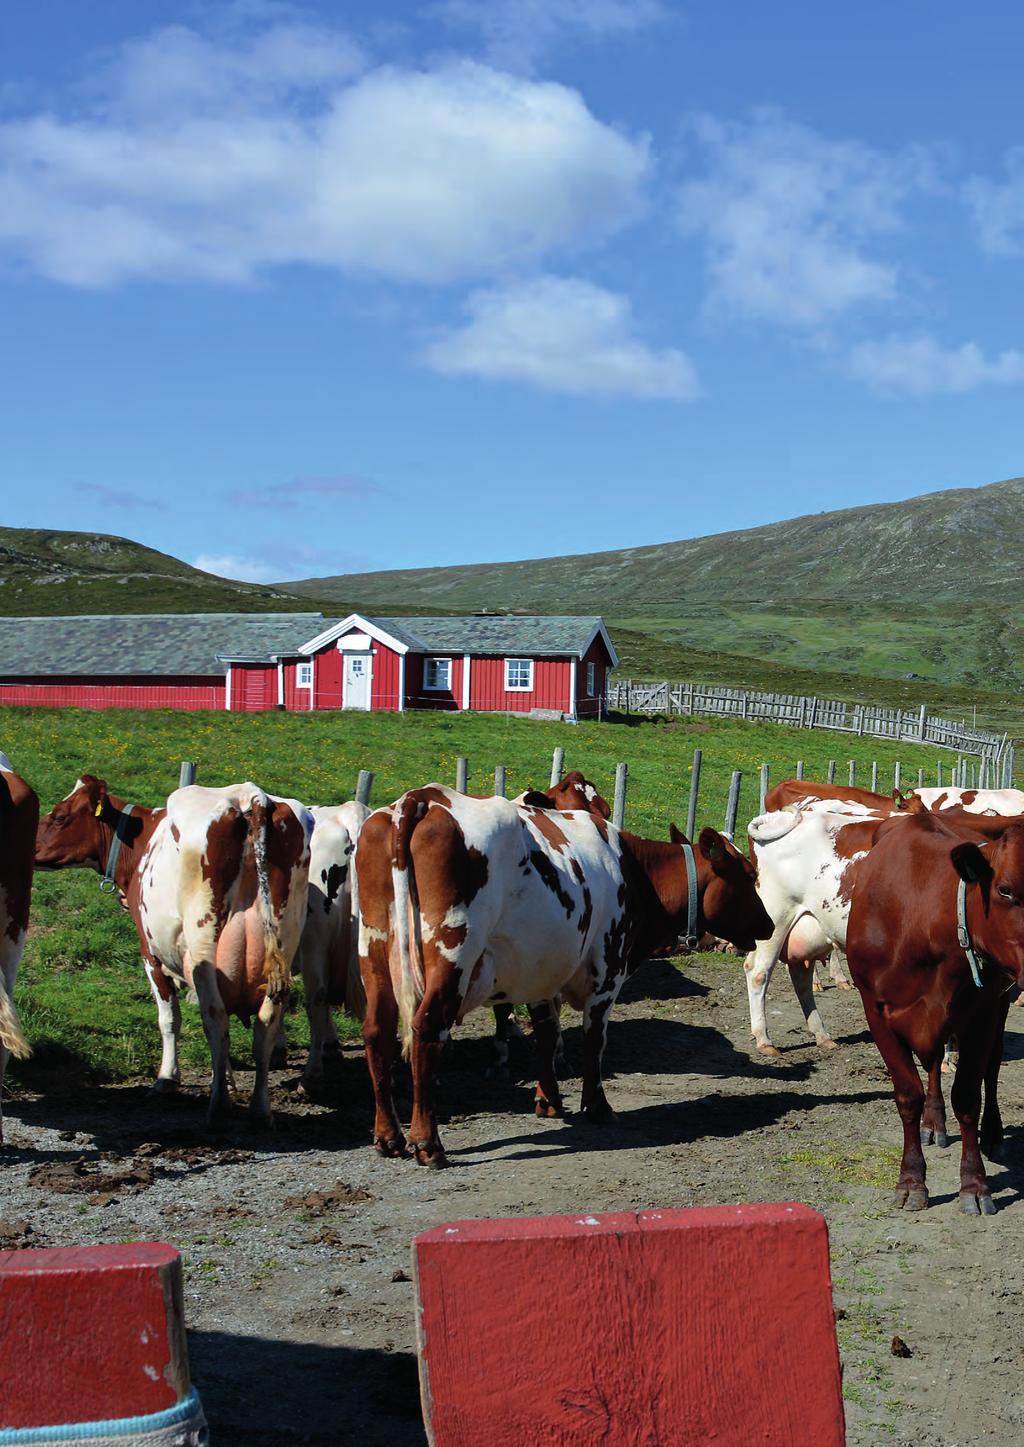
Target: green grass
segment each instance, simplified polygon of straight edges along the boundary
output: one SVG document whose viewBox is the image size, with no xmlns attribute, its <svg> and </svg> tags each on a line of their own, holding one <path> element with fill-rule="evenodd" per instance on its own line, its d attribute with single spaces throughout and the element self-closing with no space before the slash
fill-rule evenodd
<svg viewBox="0 0 1024 1447">
<path fill-rule="evenodd" d="M 908 782 L 921 763 L 932 781 L 938 752 L 736 721 L 652 720 L 570 727 L 488 714 L 256 714 L 0 709 L 0 746 L 37 790 L 45 811 L 66 794 L 83 771 L 99 774 L 115 794 L 137 804 L 158 805 L 177 784 L 180 760 L 196 760 L 201 784 L 220 785 L 251 778 L 269 791 L 324 805 L 350 798 L 361 767 L 375 770 L 374 803 L 390 801 L 407 788 L 434 780 L 454 783 L 457 756 L 469 756 L 471 792 L 491 792 L 494 764 L 506 764 L 509 794 L 548 783 L 552 750 L 564 746 L 567 768 L 581 768 L 610 800 L 617 761 L 629 763 L 627 828 L 664 839 L 670 820 L 685 825 L 693 749 L 704 750 L 698 823 L 722 828 L 730 773 L 743 770 L 739 827 L 758 810 L 758 770 L 767 760 L 773 781 L 792 774 L 798 756 L 805 760 L 807 777 L 824 777 L 829 757 L 839 760 L 838 777 L 845 781 L 850 757 L 857 759 L 859 782 L 869 783 L 871 758 L 879 761 L 882 787 L 890 787 L 897 757 Z M 11 1069 L 26 1082 L 42 1067 L 80 1068 L 110 1080 L 155 1074 L 160 1049 L 154 1009 L 139 961 L 134 927 L 114 898 L 100 894 L 96 875 L 86 870 L 37 875 L 31 933 L 17 987 L 18 1006 L 38 1058 Z M 203 1068 L 209 1059 L 196 1009 L 183 1008 L 183 1063 Z M 290 1039 L 297 1045 L 307 1040 L 297 992 L 291 1006 Z M 232 1028 L 232 1053 L 241 1064 L 250 1059 L 247 1035 L 236 1022 Z"/>
<path fill-rule="evenodd" d="M 881 1189 L 891 1185 L 898 1173 L 901 1157 L 901 1151 L 895 1146 L 871 1144 L 846 1145 L 836 1142 L 825 1142 L 818 1147 L 793 1150 L 782 1155 L 779 1160 L 786 1166 L 796 1166 L 812 1173 L 825 1187 L 838 1182 Z"/>
</svg>

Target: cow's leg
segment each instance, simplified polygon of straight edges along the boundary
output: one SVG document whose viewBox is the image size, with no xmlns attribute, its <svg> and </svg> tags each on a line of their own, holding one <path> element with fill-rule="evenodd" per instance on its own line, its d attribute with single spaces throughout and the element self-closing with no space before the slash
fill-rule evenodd
<svg viewBox="0 0 1024 1447">
<path fill-rule="evenodd" d="M 326 963 L 323 952 L 318 949 L 315 954 L 308 948 L 303 948 L 301 958 L 301 972 L 310 1037 L 309 1053 L 303 1075 L 303 1085 L 309 1087 L 321 1081 L 323 1076 L 323 1052 L 329 1037 L 334 1033 L 328 996 L 328 985 Z"/>
<path fill-rule="evenodd" d="M 25 931 L 21 930 L 16 940 L 11 940 L 9 936 L 0 937 L 0 969 L 8 999 L 13 1000 L 17 970 L 25 942 Z M 2 1099 L 4 1079 L 11 1052 L 7 1047 L 0 1043 L 0 1145 L 3 1145 L 3 1126 Z"/>
<path fill-rule="evenodd" d="M 614 1114 L 606 1098 L 602 1082 L 602 1060 L 607 1038 L 607 1025 L 610 1012 L 625 976 L 625 971 L 607 981 L 603 990 L 588 997 L 583 1007 L 583 1069 L 581 1109 L 589 1120 L 600 1123 L 614 1119 Z"/>
<path fill-rule="evenodd" d="M 176 987 L 155 961 L 145 958 L 144 965 L 147 979 L 156 1004 L 162 1047 L 161 1061 L 158 1075 L 151 1088 L 152 1095 L 176 1090 L 180 1082 L 180 1069 L 177 1054 L 177 1042 L 180 1034 L 181 1018 L 180 1004 Z"/>
<path fill-rule="evenodd" d="M 389 971 L 387 938 L 369 937 L 370 931 L 365 931 L 360 958 L 360 967 L 366 999 L 366 1006 L 362 1031 L 367 1065 L 375 1098 L 375 1116 L 373 1130 L 373 1146 L 382 1156 L 395 1157 L 406 1155 L 406 1141 L 395 1110 L 393 1095 L 393 1073 L 398 1054 L 399 1011 Z"/>
<path fill-rule="evenodd" d="M 192 966 L 191 977 L 198 998 L 203 1023 L 211 1055 L 212 1075 L 208 1116 L 211 1120 L 228 1112 L 231 1104 L 228 1083 L 230 1065 L 229 1059 L 228 1017 L 217 985 L 215 968 L 212 961 L 202 961 Z"/>
<path fill-rule="evenodd" d="M 846 969 L 844 954 L 838 947 L 834 946 L 829 956 L 829 972 L 831 980 L 839 990 L 852 990 L 853 986 Z"/>
<path fill-rule="evenodd" d="M 766 1018 L 766 995 L 772 972 L 779 958 L 787 936 L 793 922 L 788 916 L 785 923 L 777 926 L 769 939 L 759 942 L 755 950 L 745 957 L 744 968 L 750 1013 L 751 1031 L 758 1052 L 771 1056 L 777 1056 L 779 1052 L 770 1041 Z"/>
<path fill-rule="evenodd" d="M 252 1049 L 255 1075 L 249 1109 L 252 1117 L 258 1122 L 269 1125 L 273 1121 L 269 1093 L 269 1073 L 273 1053 L 279 1037 L 287 1000 L 286 996 L 273 1001 L 269 1018 L 265 1021 L 257 1014 L 253 1021 Z"/>
<path fill-rule="evenodd" d="M 494 1042 L 495 1061 L 486 1074 L 507 1080 L 510 1055 L 509 1041 L 515 1038 L 523 1039 L 523 1033 L 515 1019 L 512 1004 L 502 1003 L 493 1007 L 495 1025 Z"/>
<path fill-rule="evenodd" d="M 945 1108 L 941 1084 L 941 1056 L 937 1055 L 928 1072 L 928 1086 L 923 1108 L 921 1123 L 921 1136 L 923 1145 L 934 1144 L 942 1149 L 948 1145 Z"/>
<path fill-rule="evenodd" d="M 994 1214 L 995 1208 L 981 1156 L 979 1142 L 979 1123 L 981 1112 L 982 1080 L 986 1074 L 994 1043 L 990 1021 L 975 1022 L 974 1028 L 961 1034 L 959 1060 L 951 1093 L 951 1104 L 961 1128 L 960 1207 L 967 1214 Z"/>
<path fill-rule="evenodd" d="M 433 1167 L 445 1166 L 446 1160 L 437 1127 L 434 1100 L 434 1082 L 438 1069 L 442 1047 L 446 1043 L 462 1002 L 462 993 L 459 987 L 460 975 L 458 968 L 441 959 L 437 952 L 424 947 L 425 993 L 413 1017 L 412 1028 L 411 1068 L 413 1087 L 413 1105 L 409 1136 L 417 1163 Z M 434 962 L 427 959 L 428 954 L 435 954 Z"/>
<path fill-rule="evenodd" d="M 998 1079 L 1003 1057 L 1005 1023 L 1011 1001 L 1007 994 L 1001 1005 L 1000 1018 L 992 1044 L 984 1077 L 984 1106 L 980 1129 L 980 1145 L 982 1153 L 991 1160 L 1002 1161 L 1004 1132 L 1002 1119 L 998 1101 Z"/>
<path fill-rule="evenodd" d="M 286 1013 L 282 1011 L 277 1025 L 270 1056 L 270 1066 L 274 1069 L 283 1069 L 287 1067 L 288 1061 L 287 1019 Z"/>
<path fill-rule="evenodd" d="M 535 1097 L 535 1113 L 541 1118 L 555 1118 L 563 1115 L 563 1105 L 555 1068 L 555 1056 L 561 1037 L 557 1006 L 552 1000 L 529 1006 L 537 1054 L 538 1080 Z"/>
<path fill-rule="evenodd" d="M 803 961 L 790 961 L 788 967 L 790 978 L 799 1003 L 803 1012 L 808 1031 L 813 1035 L 819 1048 L 830 1050 L 837 1048 L 824 1025 L 823 1021 L 814 998 L 812 971 Z"/>
<path fill-rule="evenodd" d="M 943 1058 L 941 1064 L 941 1072 L 945 1074 L 954 1073 L 957 1067 L 959 1055 L 959 1043 L 957 1034 L 951 1034 L 945 1044 Z"/>
<path fill-rule="evenodd" d="M 892 1079 L 896 1103 L 903 1125 L 904 1139 L 900 1173 L 895 1194 L 895 1205 L 910 1210 L 920 1210 L 928 1205 L 925 1161 L 921 1143 L 920 1124 L 925 1094 L 913 1056 L 907 1044 L 892 1031 L 877 1002 L 867 999 L 862 994 L 867 1022 L 872 1036 Z"/>
</svg>

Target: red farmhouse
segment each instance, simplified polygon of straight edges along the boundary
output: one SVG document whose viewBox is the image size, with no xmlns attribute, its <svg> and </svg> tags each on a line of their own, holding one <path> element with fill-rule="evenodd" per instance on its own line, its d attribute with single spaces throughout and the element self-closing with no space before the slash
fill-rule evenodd
<svg viewBox="0 0 1024 1447">
<path fill-rule="evenodd" d="M 350 709 L 399 711 L 416 708 L 528 712 L 538 710 L 571 718 L 596 718 L 603 713 L 607 671 L 619 661 L 600 617 L 489 616 L 373 618 L 355 614 L 336 620 L 298 614 L 172 614 L 0 619 L 0 704 L 90 707 L 225 708 L 233 711 Z"/>
</svg>

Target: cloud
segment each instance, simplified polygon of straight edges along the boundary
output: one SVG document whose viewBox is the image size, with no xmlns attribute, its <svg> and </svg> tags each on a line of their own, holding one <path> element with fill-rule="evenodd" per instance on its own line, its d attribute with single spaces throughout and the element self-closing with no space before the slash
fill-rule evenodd
<svg viewBox="0 0 1024 1447">
<path fill-rule="evenodd" d="M 593 116 L 577 92 L 560 84 L 535 82 L 464 61 L 426 72 L 383 67 L 357 74 L 358 54 L 342 35 L 306 27 L 273 27 L 245 40 L 214 41 L 175 25 L 124 47 L 100 72 L 99 92 L 89 113 L 70 117 L 43 112 L 0 124 L 0 259 L 68 285 L 105 288 L 137 279 L 247 284 L 280 265 L 305 264 L 408 282 L 441 283 L 485 275 L 604 235 L 636 214 L 648 165 L 648 141 L 625 136 Z"/>
<path fill-rule="evenodd" d="M 748 123 L 725 124 L 704 116 L 695 123 L 694 134 L 706 161 L 706 176 L 685 182 L 679 189 L 677 219 L 681 232 L 704 242 L 712 307 L 725 313 L 810 328 L 830 321 L 860 304 L 891 301 L 897 290 L 897 268 L 867 252 L 868 242 L 901 228 L 900 205 L 915 188 L 930 184 L 929 165 L 923 152 L 889 158 L 855 141 L 832 141 L 771 111 L 760 111 Z"/>
<path fill-rule="evenodd" d="M 542 55 L 562 45 L 585 41 L 620 39 L 669 18 L 663 0 L 442 0 L 430 8 L 431 12 L 454 29 L 479 33 L 484 41 L 488 59 L 497 66 L 518 71 L 531 69 Z"/>
<path fill-rule="evenodd" d="M 891 336 L 878 342 L 864 343 L 854 349 L 850 356 L 849 371 L 854 378 L 869 385 L 879 392 L 920 396 L 966 393 L 987 385 L 1024 386 L 1024 352 L 1010 349 L 988 359 L 974 342 L 968 342 L 957 348 L 943 348 L 933 337 L 921 335 L 914 337 Z"/>
<path fill-rule="evenodd" d="M 543 390 L 580 395 L 688 400 L 700 394 L 696 373 L 685 353 L 675 350 L 652 351 L 635 338 L 629 299 L 580 279 L 544 276 L 473 294 L 467 302 L 468 323 L 429 346 L 423 358 L 434 371 L 524 382 Z"/>
<path fill-rule="evenodd" d="M 201 554 L 192 561 L 191 566 L 203 572 L 234 581 L 243 581 L 259 583 L 272 582 L 275 577 L 275 570 L 267 564 L 254 559 L 228 554 Z"/>
<path fill-rule="evenodd" d="M 990 256 L 1001 257 L 1020 256 L 1024 250 L 1024 146 L 1009 150 L 1005 158 L 1005 179 L 1001 182 L 978 176 L 971 178 L 964 187 L 964 195 L 972 215 L 982 249 Z"/>
<path fill-rule="evenodd" d="M 284 484 L 233 490 L 226 494 L 226 501 L 241 506 L 288 510 L 297 502 L 310 502 L 340 500 L 347 501 L 363 501 L 387 495 L 386 490 L 372 481 L 354 477 L 301 477 Z"/>
<path fill-rule="evenodd" d="M 92 500 L 101 507 L 129 511 L 151 510 L 168 511 L 168 504 L 163 501 L 145 497 L 135 492 L 119 489 L 96 483 L 76 483 L 75 491 Z"/>
</svg>

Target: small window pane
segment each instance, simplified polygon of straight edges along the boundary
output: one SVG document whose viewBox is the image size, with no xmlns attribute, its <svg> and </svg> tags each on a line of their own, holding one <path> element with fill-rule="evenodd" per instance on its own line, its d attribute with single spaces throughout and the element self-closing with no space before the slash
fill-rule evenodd
<svg viewBox="0 0 1024 1447">
<path fill-rule="evenodd" d="M 596 670 L 596 665 L 592 662 L 587 664 L 586 683 L 587 696 L 593 697 L 595 692 Z"/>
<path fill-rule="evenodd" d="M 528 690 L 532 688 L 533 661 L 529 659 L 506 659 L 505 668 L 505 688 L 511 690 Z"/>
<path fill-rule="evenodd" d="M 312 663 L 299 663 L 297 670 L 297 685 L 306 687 L 310 686 L 312 682 Z"/>
<path fill-rule="evenodd" d="M 425 685 L 428 689 L 441 690 L 446 690 L 450 688 L 451 660 L 446 658 L 427 658 L 425 666 Z"/>
</svg>

